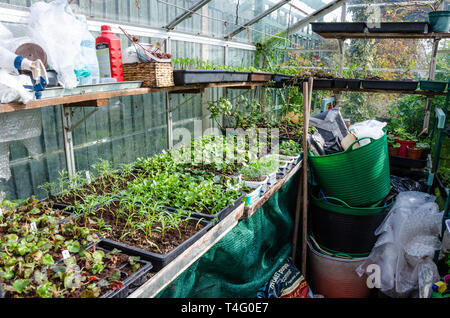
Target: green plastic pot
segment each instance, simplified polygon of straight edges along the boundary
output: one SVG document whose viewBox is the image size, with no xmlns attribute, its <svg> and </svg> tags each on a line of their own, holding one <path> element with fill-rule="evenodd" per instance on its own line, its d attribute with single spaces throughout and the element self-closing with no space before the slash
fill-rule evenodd
<svg viewBox="0 0 450 318">
<path fill-rule="evenodd" d="M 309 151 L 309 157 L 312 168 L 317 179 L 326 196 L 337 198 L 345 202 L 352 207 L 368 207 L 383 201 L 387 196 L 392 188 L 391 184 L 387 136 L 386 129 L 385 134 L 382 138 L 376 140 L 372 138 L 363 138 L 356 141 L 344 152 L 330 155 L 320 156 L 315 156 Z M 366 139 L 371 139 L 371 143 L 353 150 L 355 144 Z"/>
<path fill-rule="evenodd" d="M 345 202 L 339 199 L 331 197 L 319 198 L 311 194 L 311 198 L 313 205 L 331 212 L 343 214 L 347 215 L 362 216 L 378 215 L 383 213 L 387 210 L 385 209 L 389 209 L 393 206 L 394 202 L 392 199 L 386 206 L 364 207 L 351 207 Z"/>
<path fill-rule="evenodd" d="M 447 84 L 447 82 L 432 81 L 424 80 L 425 81 L 420 81 L 420 89 L 424 91 L 439 92 L 444 92 L 446 88 Z"/>
<path fill-rule="evenodd" d="M 448 33 L 450 30 L 450 11 L 434 11 L 429 13 L 429 24 L 430 22 L 432 32 L 439 33 Z"/>
</svg>

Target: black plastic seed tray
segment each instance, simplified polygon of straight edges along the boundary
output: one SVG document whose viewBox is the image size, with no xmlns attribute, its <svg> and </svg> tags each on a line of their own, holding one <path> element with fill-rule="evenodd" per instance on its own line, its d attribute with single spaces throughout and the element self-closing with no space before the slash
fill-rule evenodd
<svg viewBox="0 0 450 318">
<path fill-rule="evenodd" d="M 274 74 L 273 79 L 276 83 L 281 83 L 292 82 L 294 79 L 294 77 L 289 75 L 278 74 Z"/>
<path fill-rule="evenodd" d="M 231 77 L 228 71 L 222 71 L 200 70 L 174 70 L 174 81 L 175 85 L 201 84 L 210 83 L 217 83 L 224 82 L 226 77 Z"/>
<path fill-rule="evenodd" d="M 195 218 L 209 220 L 215 223 L 217 223 L 221 221 L 237 208 L 243 203 L 243 199 L 246 195 L 241 195 L 234 203 L 226 207 L 219 212 L 213 215 L 206 214 L 197 212 L 191 212 L 191 216 Z M 177 210 L 176 208 L 170 207 L 165 207 L 171 212 L 176 212 Z"/>
<path fill-rule="evenodd" d="M 122 288 L 118 289 L 119 290 L 109 292 L 100 298 L 125 298 L 127 297 L 146 282 L 147 278 L 147 274 L 152 270 L 153 266 L 151 262 L 144 260 L 139 260 L 141 267 L 134 273 L 124 279 Z M 97 244 L 97 249 L 98 248 L 110 251 L 113 250 L 109 246 L 105 244 L 101 240 L 101 242 Z M 121 251 L 122 253 L 127 254 L 125 251 Z"/>
<path fill-rule="evenodd" d="M 389 80 L 363 80 L 362 83 L 362 87 L 365 89 L 376 89 L 383 90 L 404 91 L 414 91 L 416 90 L 418 86 L 418 82 L 417 81 Z"/>
<path fill-rule="evenodd" d="M 313 85 L 313 89 L 322 88 L 333 88 L 334 80 L 335 79 L 330 79 L 314 78 Z"/>
<path fill-rule="evenodd" d="M 125 265 L 120 268 L 118 268 L 121 272 L 123 280 L 122 283 L 122 288 L 115 290 L 110 291 L 100 296 L 100 298 L 125 298 L 129 296 L 137 287 L 145 283 L 146 279 L 146 275 L 150 272 L 153 267 L 152 263 L 148 261 L 144 260 L 139 260 L 141 267 L 134 273 L 129 276 L 121 270 L 125 267 Z M 96 250 L 102 250 L 106 252 L 110 252 L 114 249 L 101 241 L 96 244 Z M 84 248 L 88 249 L 86 250 L 91 250 L 94 244 L 90 244 Z M 56 264 L 62 264 L 65 260 L 59 260 Z M 121 250 L 121 253 L 126 254 L 126 252 Z M 72 255 L 76 257 L 78 255 Z"/>
<path fill-rule="evenodd" d="M 199 231 L 181 244 L 168 253 L 164 254 L 160 254 L 152 252 L 139 248 L 134 247 L 120 242 L 109 239 L 103 238 L 102 241 L 102 246 L 110 248 L 116 248 L 127 254 L 136 256 L 140 256 L 143 260 L 147 260 L 151 262 L 153 266 L 152 271 L 158 271 L 166 266 L 187 249 L 191 246 L 211 229 L 214 225 L 209 221 L 205 220 L 201 220 L 194 218 L 190 218 L 195 222 L 201 222 L 199 223 L 205 226 Z"/>
<path fill-rule="evenodd" d="M 424 34 L 428 33 L 429 28 L 429 24 L 426 22 L 383 22 L 377 23 L 368 24 L 368 29 L 369 33 L 407 33 L 420 34 Z"/>
<path fill-rule="evenodd" d="M 362 22 L 314 22 L 316 23 L 311 23 L 312 31 L 318 33 L 363 33 L 366 27 L 366 23 Z"/>
<path fill-rule="evenodd" d="M 249 80 L 249 78 L 250 72 L 240 72 L 230 71 L 226 71 L 226 73 L 224 77 L 224 82 L 248 82 Z"/>
</svg>

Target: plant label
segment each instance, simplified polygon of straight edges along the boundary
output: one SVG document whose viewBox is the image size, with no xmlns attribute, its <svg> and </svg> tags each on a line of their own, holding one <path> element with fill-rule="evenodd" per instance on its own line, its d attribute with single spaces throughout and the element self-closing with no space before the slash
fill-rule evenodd
<svg viewBox="0 0 450 318">
<path fill-rule="evenodd" d="M 31 232 L 32 231 L 37 231 L 37 227 L 35 222 L 32 222 L 30 225 Z"/>
<path fill-rule="evenodd" d="M 62 253 L 63 259 L 65 260 L 71 257 L 70 252 L 67 250 L 63 250 Z"/>
<path fill-rule="evenodd" d="M 91 182 L 91 176 L 89 171 L 86 171 L 86 178 L 89 183 Z"/>
<path fill-rule="evenodd" d="M 0 208 L 0 217 L 4 216 L 3 215 L 3 210 L 4 209 Z"/>
</svg>

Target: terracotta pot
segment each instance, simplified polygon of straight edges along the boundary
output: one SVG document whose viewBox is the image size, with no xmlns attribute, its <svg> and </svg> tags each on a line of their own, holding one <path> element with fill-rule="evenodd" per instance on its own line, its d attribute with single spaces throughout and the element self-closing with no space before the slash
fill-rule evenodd
<svg viewBox="0 0 450 318">
<path fill-rule="evenodd" d="M 408 146 L 407 149 L 407 154 L 408 158 L 409 158 L 413 159 L 418 160 L 422 158 L 422 154 L 423 150 L 422 148 L 417 148 L 414 146 Z"/>
<path fill-rule="evenodd" d="M 414 141 L 408 140 L 404 140 L 396 139 L 395 142 L 401 144 L 401 147 L 399 148 L 398 155 L 400 157 L 407 157 L 407 147 L 410 146 L 415 146 L 416 142 Z"/>
<path fill-rule="evenodd" d="M 368 298 L 370 291 L 367 285 L 367 278 L 365 274 L 361 278 L 356 272 L 356 268 L 364 262 L 367 258 L 351 259 L 345 259 L 328 256 L 319 252 L 313 248 L 311 242 L 308 242 L 308 250 L 311 273 L 311 280 L 310 282 L 311 288 L 315 294 L 320 294 L 328 298 Z"/>
<path fill-rule="evenodd" d="M 400 148 L 389 147 L 388 149 L 389 153 L 389 156 L 398 156 L 399 152 L 399 150 Z"/>
</svg>

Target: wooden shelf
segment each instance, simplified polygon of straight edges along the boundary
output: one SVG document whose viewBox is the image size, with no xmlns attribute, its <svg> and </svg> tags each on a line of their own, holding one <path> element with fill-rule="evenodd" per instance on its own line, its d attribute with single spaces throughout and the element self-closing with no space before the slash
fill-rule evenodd
<svg viewBox="0 0 450 318">
<path fill-rule="evenodd" d="M 208 88 L 223 88 L 246 89 L 253 89 L 258 86 L 264 86 L 278 88 L 282 88 L 285 84 L 270 82 L 236 82 L 234 83 L 214 83 L 177 86 L 161 88 L 146 88 L 128 89 L 112 91 L 81 94 L 32 101 L 26 105 L 20 103 L 0 104 L 0 113 L 8 113 L 17 111 L 35 109 L 60 105 L 64 105 L 70 107 L 103 107 L 109 105 L 109 99 L 118 97 L 139 95 L 162 92 L 166 92 L 176 94 L 188 94 L 201 93 Z M 419 95 L 431 97 L 440 95 L 445 96 L 445 92 L 407 91 L 379 90 L 365 89 L 350 89 L 328 88 L 319 88 L 313 90 L 325 90 L 337 92 L 352 92 L 373 93 L 396 94 L 404 94 Z"/>
<path fill-rule="evenodd" d="M 425 34 L 419 33 L 344 33 L 337 32 L 333 33 L 317 33 L 322 37 L 328 39 L 402 39 L 439 39 L 450 38 L 450 33 L 429 33 Z"/>
<path fill-rule="evenodd" d="M 107 106 L 110 98 L 139 95 L 145 94 L 162 92 L 175 93 L 196 93 L 204 91 L 207 88 L 245 88 L 259 86 L 263 86 L 267 84 L 267 82 L 236 82 L 232 83 L 216 83 L 189 85 L 159 88 L 149 88 L 127 89 L 114 91 L 80 94 L 54 98 L 45 99 L 33 101 L 25 105 L 21 103 L 0 104 L 0 113 L 7 113 L 17 111 L 35 109 L 59 105 L 65 105 L 71 107 L 100 107 Z"/>
</svg>

